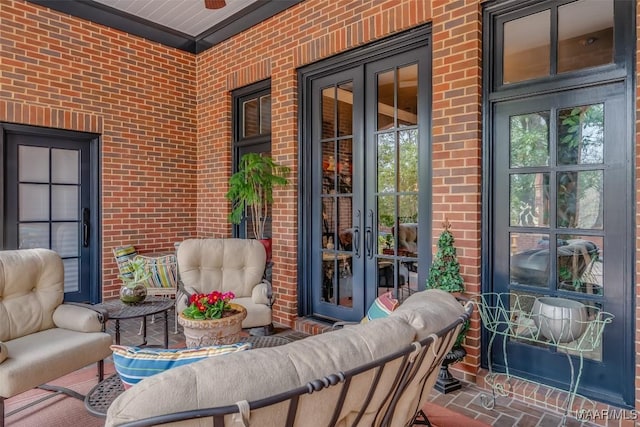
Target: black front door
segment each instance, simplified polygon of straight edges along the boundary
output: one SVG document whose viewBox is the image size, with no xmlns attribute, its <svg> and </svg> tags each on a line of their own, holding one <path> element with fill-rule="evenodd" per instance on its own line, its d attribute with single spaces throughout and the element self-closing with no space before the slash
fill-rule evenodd
<svg viewBox="0 0 640 427">
<path fill-rule="evenodd" d="M 57 252 L 63 258 L 65 278 L 65 301 L 99 301 L 98 257 L 97 194 L 97 160 L 92 157 L 97 139 L 96 135 L 22 126 L 4 125 L 1 139 L 4 154 L 3 169 L 3 199 L 4 209 L 2 245 L 4 249 L 49 248 Z"/>
<path fill-rule="evenodd" d="M 390 291 L 401 300 L 424 286 L 428 261 L 418 263 L 418 252 L 429 253 L 429 231 L 423 231 L 418 239 L 418 230 L 428 230 L 429 194 L 428 158 L 430 65 L 428 39 L 426 35 L 420 43 L 381 54 L 373 55 L 349 66 L 336 66 L 332 71 L 310 79 L 309 90 L 309 127 L 304 129 L 310 155 L 308 180 L 309 200 L 303 204 L 303 229 L 308 231 L 309 245 L 303 245 L 310 268 L 302 275 L 309 278 L 309 314 L 341 320 L 360 320 L 368 307 L 379 294 Z"/>
<path fill-rule="evenodd" d="M 627 165 L 629 158 L 624 84 L 602 86 L 497 103 L 494 110 L 495 142 L 495 164 L 493 180 L 494 249 L 493 290 L 498 293 L 510 293 L 502 300 L 505 307 L 531 311 L 533 298 L 543 296 L 559 297 L 584 303 L 589 321 L 594 320 L 598 310 L 614 314 L 613 323 L 605 327 L 601 342 L 591 351 L 583 353 L 585 365 L 581 370 L 579 393 L 600 400 L 623 406 L 633 402 L 633 361 L 634 347 L 632 342 L 633 292 L 629 271 L 633 248 L 628 246 L 627 233 L 631 199 Z M 526 340 L 513 338 L 507 344 L 508 366 L 513 374 L 565 389 L 570 385 L 571 372 L 566 353 L 547 343 L 537 345 Z M 504 368 L 502 345 L 493 348 L 494 368 Z M 519 325 L 522 331 L 532 331 L 533 325 Z"/>
</svg>

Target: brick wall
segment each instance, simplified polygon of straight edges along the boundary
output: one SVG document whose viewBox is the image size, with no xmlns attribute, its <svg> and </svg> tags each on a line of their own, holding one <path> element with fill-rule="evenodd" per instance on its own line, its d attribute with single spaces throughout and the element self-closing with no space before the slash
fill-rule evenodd
<svg viewBox="0 0 640 427">
<path fill-rule="evenodd" d="M 100 133 L 101 169 L 103 295 L 107 298 L 117 295 L 120 284 L 116 277 L 116 266 L 110 250 L 115 246 L 132 242 L 142 251 L 171 250 L 174 242 L 196 234 L 196 119 L 195 56 L 18 0 L 2 0 L 0 7 L 0 121 Z"/>
<path fill-rule="evenodd" d="M 471 296 L 481 292 L 480 276 L 481 272 L 481 214 L 482 148 L 481 110 L 482 76 L 481 62 L 482 56 L 482 19 L 480 2 L 467 0 L 451 2 L 434 2 L 433 13 L 433 102 L 432 110 L 433 160 L 433 238 L 437 239 L 442 229 L 442 224 L 446 219 L 451 223 L 466 291 Z M 480 323 L 478 314 L 474 313 L 466 343 L 467 355 L 463 363 L 455 366 L 474 375 L 480 363 Z"/>
<path fill-rule="evenodd" d="M 200 54 L 197 59 L 198 96 L 199 182 L 201 202 L 198 213 L 198 232 L 201 236 L 230 234 L 224 213 L 228 208 L 225 199 L 227 171 L 231 164 L 231 119 L 229 91 L 266 78 L 271 78 L 273 102 L 272 111 L 272 156 L 293 169 L 293 184 L 285 189 L 276 189 L 273 211 L 274 260 L 273 281 L 278 298 L 274 320 L 290 326 L 297 316 L 297 195 L 298 99 L 296 68 L 392 34 L 433 20 L 434 97 L 434 237 L 439 234 L 441 222 L 447 217 L 452 222 L 467 288 L 473 293 L 479 291 L 480 262 L 481 104 L 481 15 L 479 1 L 435 1 L 432 6 L 426 2 L 410 0 L 398 1 L 334 1 L 308 0 Z M 471 335 L 467 370 L 474 373 L 479 361 L 478 319 Z"/>
</svg>

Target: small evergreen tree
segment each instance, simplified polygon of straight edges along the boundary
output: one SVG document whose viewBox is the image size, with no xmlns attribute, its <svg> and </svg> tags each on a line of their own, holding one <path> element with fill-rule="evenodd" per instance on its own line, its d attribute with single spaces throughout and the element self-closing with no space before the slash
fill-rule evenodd
<svg viewBox="0 0 640 427">
<path fill-rule="evenodd" d="M 457 259 L 456 249 L 454 245 L 454 237 L 450 230 L 451 225 L 447 219 L 443 224 L 444 229 L 441 234 L 438 241 L 438 249 L 434 260 L 430 268 L 427 284 L 427 289 L 440 289 L 444 291 L 452 293 L 457 292 L 464 292 L 464 282 L 460 272 L 460 265 Z M 454 343 L 453 348 L 461 348 L 470 326 L 469 321 L 466 321 L 458 335 Z"/>
<path fill-rule="evenodd" d="M 441 234 L 438 241 L 438 249 L 434 260 L 430 268 L 427 284 L 427 289 L 440 289 L 449 292 L 464 292 L 464 283 L 460 271 L 460 266 L 457 258 L 453 235 L 450 230 L 451 226 L 447 219 L 443 225 L 444 229 Z"/>
</svg>

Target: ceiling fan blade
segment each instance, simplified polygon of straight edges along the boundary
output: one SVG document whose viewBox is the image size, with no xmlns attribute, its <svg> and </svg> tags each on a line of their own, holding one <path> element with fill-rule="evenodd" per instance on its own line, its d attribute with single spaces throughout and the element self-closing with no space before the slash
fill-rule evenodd
<svg viewBox="0 0 640 427">
<path fill-rule="evenodd" d="M 226 4 L 225 0 L 204 0 L 205 6 L 205 8 L 210 9 L 219 9 L 225 6 Z"/>
</svg>

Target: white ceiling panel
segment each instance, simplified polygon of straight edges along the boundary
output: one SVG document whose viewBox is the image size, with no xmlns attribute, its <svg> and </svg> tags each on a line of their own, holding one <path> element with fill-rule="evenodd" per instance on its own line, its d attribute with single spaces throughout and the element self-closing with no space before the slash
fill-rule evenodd
<svg viewBox="0 0 640 427">
<path fill-rule="evenodd" d="M 124 12 L 195 37 L 224 20 L 237 14 L 258 0 L 226 0 L 226 6 L 216 10 L 212 10 L 204 8 L 204 0 L 93 0 L 97 2 Z"/>
</svg>

